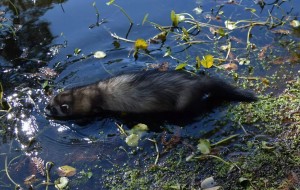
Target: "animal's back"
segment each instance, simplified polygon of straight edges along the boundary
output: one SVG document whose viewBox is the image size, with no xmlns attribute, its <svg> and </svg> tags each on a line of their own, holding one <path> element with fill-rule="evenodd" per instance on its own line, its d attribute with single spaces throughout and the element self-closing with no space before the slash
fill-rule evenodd
<svg viewBox="0 0 300 190">
<path fill-rule="evenodd" d="M 174 71 L 164 72 L 152 72 L 145 72 L 126 74 L 117 76 L 101 82 L 98 85 L 106 95 L 105 96 L 105 105 L 102 106 L 104 110 L 142 113 L 145 112 L 157 112 L 172 111 L 179 112 L 190 111 L 191 108 L 200 110 L 210 102 L 216 100 L 221 101 L 251 101 L 255 100 L 255 96 L 251 93 L 237 89 L 226 83 L 217 79 L 204 76 L 198 76 L 183 72 Z"/>
</svg>

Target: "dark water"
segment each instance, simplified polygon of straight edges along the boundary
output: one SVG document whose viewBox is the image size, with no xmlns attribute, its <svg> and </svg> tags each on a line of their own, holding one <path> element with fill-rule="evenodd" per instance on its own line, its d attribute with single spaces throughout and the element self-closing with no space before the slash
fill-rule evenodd
<svg viewBox="0 0 300 190">
<path fill-rule="evenodd" d="M 216 57 L 225 57 L 226 53 L 219 50 L 219 46 L 226 44 L 226 39 L 219 39 L 209 32 L 209 27 L 201 27 L 201 32 L 193 37 L 197 40 L 206 42 L 184 49 L 188 46 L 179 46 L 176 34 L 170 34 L 170 38 L 163 44 L 150 45 L 151 56 L 139 55 L 137 60 L 132 56 L 134 43 L 129 43 L 111 38 L 111 33 L 116 34 L 121 37 L 135 40 L 139 38 L 148 39 L 156 35 L 159 31 L 147 22 L 142 24 L 144 16 L 148 13 L 148 20 L 162 26 L 171 26 L 170 13 L 173 9 L 177 13 L 189 13 L 197 20 L 201 22 L 224 27 L 224 21 L 230 19 L 234 21 L 251 18 L 261 22 L 267 21 L 270 11 L 275 18 L 290 20 L 299 18 L 299 1 L 278 2 L 275 7 L 270 0 L 270 4 L 262 7 L 250 1 L 244 1 L 240 4 L 231 4 L 226 1 L 188 1 L 184 0 L 170 1 L 139 1 L 135 0 L 119 1 L 115 3 L 123 8 L 133 21 L 133 25 L 130 31 L 130 24 L 127 18 L 117 6 L 112 5 L 108 6 L 105 1 L 38 1 L 34 3 L 30 1 L 1 1 L 0 8 L 3 13 L 2 17 L 8 19 L 0 23 L 12 27 L 17 31 L 14 36 L 9 27 L 3 27 L 0 31 L 0 61 L 1 69 L 0 78 L 4 91 L 4 100 L 8 102 L 12 108 L 10 112 L 1 116 L 1 122 L 2 130 L 0 148 L 1 152 L 0 157 L 0 185 L 1 189 L 11 189 L 15 185 L 8 179 L 5 170 L 5 158 L 9 163 L 9 175 L 18 184 L 24 187 L 23 180 L 31 174 L 36 174 L 39 179 L 43 179 L 32 162 L 32 157 L 37 157 L 47 162 L 53 162 L 56 168 L 63 165 L 72 165 L 79 171 L 89 169 L 96 175 L 85 183 L 73 184 L 72 189 L 102 189 L 103 183 L 102 174 L 113 165 L 133 164 L 135 159 L 129 159 L 127 153 L 136 149 L 127 146 L 123 137 L 116 126 L 116 122 L 121 124 L 119 120 L 114 118 L 91 118 L 87 121 L 59 121 L 46 118 L 43 110 L 50 98 L 48 91 L 43 89 L 43 85 L 47 82 L 55 94 L 59 89 L 91 83 L 118 73 L 144 69 L 151 64 L 159 64 L 168 61 L 170 69 L 174 69 L 178 63 L 186 62 L 192 65 L 195 61 L 195 57 L 212 54 Z M 248 57 L 251 62 L 250 66 L 245 65 L 239 66 L 238 73 L 247 76 L 270 76 L 276 73 L 278 84 L 285 84 L 281 79 L 292 78 L 299 74 L 299 61 L 296 63 L 270 64 L 274 57 L 283 58 L 282 63 L 290 57 L 292 51 L 298 52 L 285 47 L 299 43 L 299 30 L 293 30 L 288 24 L 279 29 L 293 31 L 288 35 L 271 32 L 268 27 L 253 27 L 251 42 L 257 46 L 257 50 L 245 51 L 248 28 L 230 32 L 236 38 L 231 41 L 235 49 L 232 60 L 236 61 L 239 57 Z M 182 139 L 193 139 L 202 138 L 219 139 L 224 135 L 234 132 L 240 133 L 241 129 L 234 129 L 228 125 L 224 127 L 217 120 L 226 116 L 227 105 L 187 124 L 168 124 L 162 125 L 170 135 L 179 133 Z M 155 152 L 150 142 L 144 141 L 139 145 L 146 151 L 136 157 Z M 159 139 L 164 135 L 162 131 L 147 133 L 146 138 Z M 92 54 L 97 51 L 105 51 L 107 55 L 104 59 L 95 59 Z M 262 59 L 258 59 L 258 52 L 267 45 L 271 47 Z M 167 47 L 171 47 L 175 59 L 164 55 Z M 192 10 L 200 5 L 204 12 L 198 15 Z M 56 171 L 52 170 L 52 182 L 58 178 Z M 219 15 L 219 19 L 215 18 L 220 7 L 224 13 Z M 252 8 L 256 10 L 255 15 L 244 8 Z M 82 49 L 78 55 L 73 55 L 76 48 Z M 279 92 L 285 86 L 279 85 L 275 92 Z M 215 68 L 207 72 L 220 74 Z M 97 20 L 96 8 L 100 14 Z M 125 124 L 124 129 L 132 127 Z M 36 189 L 45 189 L 44 185 Z M 233 82 L 232 78 L 228 77 L 229 82 Z M 49 189 L 55 189 L 52 185 Z M 95 8 L 92 3 L 96 2 Z"/>
</svg>

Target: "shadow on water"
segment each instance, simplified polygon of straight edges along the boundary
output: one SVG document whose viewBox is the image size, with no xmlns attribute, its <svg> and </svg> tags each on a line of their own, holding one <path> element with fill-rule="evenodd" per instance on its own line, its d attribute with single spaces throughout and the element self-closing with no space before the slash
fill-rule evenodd
<svg viewBox="0 0 300 190">
<path fill-rule="evenodd" d="M 187 62 L 194 65 L 194 57 L 209 54 L 222 57 L 227 54 L 214 46 L 226 44 L 229 39 L 220 38 L 221 44 L 217 44 L 219 36 L 212 33 L 208 27 L 204 27 L 195 35 L 191 37 L 201 45 L 197 46 L 183 47 L 184 40 L 175 41 L 183 36 L 175 35 L 163 44 L 154 44 L 150 45 L 151 55 L 141 54 L 136 61 L 132 56 L 134 43 L 127 43 L 112 38 L 110 32 L 125 38 L 130 23 L 117 6 L 108 6 L 103 2 L 97 2 L 93 7 L 93 1 L 18 1 L 0 1 L 0 24 L 4 24 L 0 31 L 0 81 L 4 89 L 3 100 L 11 105 L 10 113 L 1 113 L 0 144 L 0 189 L 12 189 L 17 184 L 30 189 L 31 184 L 24 184 L 24 179 L 34 174 L 38 180 L 32 183 L 35 187 L 47 178 L 40 171 L 48 161 L 55 163 L 51 172 L 51 182 L 59 178 L 55 169 L 63 165 L 71 165 L 77 168 L 77 174 L 72 178 L 71 188 L 88 189 L 101 189 L 128 178 L 130 174 L 119 170 L 124 168 L 152 169 L 158 154 L 163 166 L 170 155 L 180 156 L 178 163 L 187 155 L 196 152 L 198 139 L 211 139 L 215 142 L 233 134 L 244 134 L 243 128 L 232 124 L 228 108 L 237 104 L 222 106 L 212 110 L 206 110 L 198 117 L 187 115 L 128 115 L 124 116 L 108 115 L 104 117 L 93 117 L 80 120 L 56 120 L 45 117 L 44 109 L 51 96 L 61 89 L 88 84 L 118 73 L 151 68 L 162 63 L 168 63 L 170 68 L 175 68 L 178 63 Z M 134 41 L 138 38 L 149 39 L 156 35 L 158 30 L 150 24 L 142 24 L 145 15 L 150 12 L 148 20 L 163 26 L 170 25 L 170 11 L 190 13 L 197 19 L 204 23 L 220 26 L 224 18 L 233 20 L 237 17 L 253 18 L 253 12 L 244 10 L 243 6 L 217 1 L 200 4 L 205 12 L 199 15 L 191 11 L 199 6 L 198 2 L 186 3 L 186 0 L 181 0 L 174 2 L 167 1 L 163 3 L 158 0 L 150 2 L 130 0 L 126 2 L 118 2 L 135 22 L 127 36 Z M 289 64 L 289 68 L 271 64 L 274 60 L 274 56 L 263 56 L 263 60 L 258 58 L 256 51 L 245 51 L 247 30 L 229 32 L 234 36 L 230 41 L 236 52 L 228 54 L 229 60 L 237 64 L 240 57 L 250 59 L 252 66 L 239 65 L 238 75 L 265 77 L 274 74 L 277 89 L 268 88 L 265 92 L 280 93 L 284 87 L 285 80 L 292 80 L 299 69 L 299 64 Z M 265 51 L 283 58 L 281 62 L 287 61 L 292 50 L 285 48 L 289 42 L 287 35 L 270 32 L 266 26 L 252 29 L 251 42 Z M 146 123 L 151 130 L 143 135 L 138 147 L 130 147 L 126 144 L 125 139 L 117 125 L 122 125 L 124 130 L 128 131 L 137 123 Z M 244 5 L 258 9 L 256 13 L 267 18 L 271 12 L 279 13 L 278 6 L 294 17 L 300 12 L 294 13 L 288 2 L 282 1 L 278 4 L 254 4 L 250 1 Z M 101 60 L 93 57 L 95 51 L 103 51 L 108 55 Z M 100 16 L 107 22 L 97 23 L 96 9 L 100 10 Z M 195 174 L 199 179 L 214 173 L 208 170 L 207 173 Z M 167 47 L 174 52 L 175 57 L 165 56 Z M 186 151 L 183 157 L 175 147 L 184 147 Z M 247 126 L 249 131 L 257 131 L 256 126 Z M 218 7 L 222 9 L 225 15 L 219 15 Z M 90 171 L 94 176 L 89 179 L 86 175 Z M 294 34 L 299 37 L 299 30 L 294 29 Z M 211 73 L 221 75 L 216 68 Z M 34 189 L 46 189 L 44 184 Z M 260 87 L 253 85 L 254 90 L 259 91 Z M 161 152 L 156 153 L 156 145 Z M 53 185 L 48 189 L 56 189 Z M 177 34 L 177 28 L 172 33 Z M 194 167 L 191 162 L 190 168 Z"/>
</svg>

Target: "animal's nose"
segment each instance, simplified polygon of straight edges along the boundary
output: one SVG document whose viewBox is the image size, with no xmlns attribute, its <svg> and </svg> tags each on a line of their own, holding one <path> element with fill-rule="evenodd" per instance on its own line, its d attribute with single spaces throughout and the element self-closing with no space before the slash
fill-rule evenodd
<svg viewBox="0 0 300 190">
<path fill-rule="evenodd" d="M 45 108 L 45 110 L 46 114 L 50 116 L 57 115 L 58 113 L 57 109 L 54 107 L 50 105 L 47 105 Z"/>
</svg>

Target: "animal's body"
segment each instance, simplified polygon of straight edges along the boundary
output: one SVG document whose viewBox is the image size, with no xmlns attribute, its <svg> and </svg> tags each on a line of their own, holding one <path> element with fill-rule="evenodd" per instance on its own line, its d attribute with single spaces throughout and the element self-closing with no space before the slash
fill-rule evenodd
<svg viewBox="0 0 300 190">
<path fill-rule="evenodd" d="M 87 116 L 109 112 L 121 112 L 137 114 L 160 113 L 184 113 L 201 112 L 216 103 L 236 101 L 240 101 L 249 102 L 257 100 L 256 96 L 251 92 L 239 89 L 219 79 L 202 76 L 192 75 L 186 72 L 172 71 L 163 72 L 153 71 L 139 72 L 119 75 L 96 83 L 63 91 L 50 100 L 46 108 L 46 115 L 54 117 L 74 117 Z"/>
</svg>

